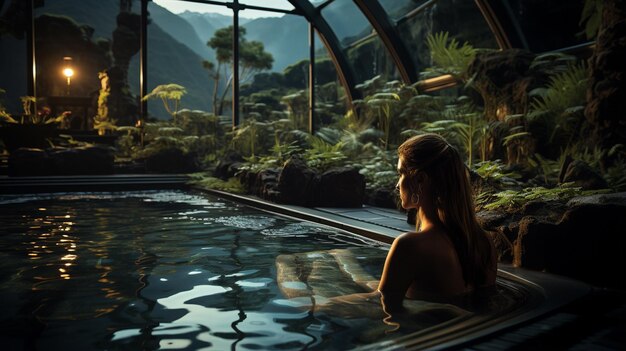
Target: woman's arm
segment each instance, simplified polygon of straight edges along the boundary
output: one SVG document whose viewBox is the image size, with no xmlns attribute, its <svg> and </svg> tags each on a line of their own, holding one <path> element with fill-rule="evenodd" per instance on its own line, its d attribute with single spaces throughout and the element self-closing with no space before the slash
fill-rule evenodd
<svg viewBox="0 0 626 351">
<path fill-rule="evenodd" d="M 378 289 L 383 295 L 382 301 L 386 310 L 393 312 L 402 309 L 402 303 L 406 293 L 413 281 L 415 277 L 416 262 L 415 257 L 417 253 L 412 248 L 410 233 L 405 233 L 395 239 L 388 253 Z"/>
</svg>

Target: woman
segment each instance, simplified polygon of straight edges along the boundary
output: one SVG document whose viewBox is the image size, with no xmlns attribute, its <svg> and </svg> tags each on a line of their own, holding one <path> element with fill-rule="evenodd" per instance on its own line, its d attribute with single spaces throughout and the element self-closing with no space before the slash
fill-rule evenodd
<svg viewBox="0 0 626 351">
<path fill-rule="evenodd" d="M 398 164 L 399 180 L 397 184 L 403 209 L 417 209 L 416 231 L 406 233 L 395 239 L 387 256 L 378 290 L 382 293 L 385 307 L 388 311 L 401 310 L 403 298 L 439 300 L 464 295 L 478 288 L 494 286 L 496 276 L 496 266 L 495 251 L 486 234 L 477 223 L 467 171 L 457 150 L 437 134 L 423 134 L 408 139 L 398 149 L 399 160 Z"/>
</svg>

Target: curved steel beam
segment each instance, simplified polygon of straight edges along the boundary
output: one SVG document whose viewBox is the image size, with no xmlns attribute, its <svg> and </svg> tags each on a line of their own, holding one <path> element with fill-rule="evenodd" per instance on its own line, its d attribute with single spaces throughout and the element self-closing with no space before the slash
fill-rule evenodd
<svg viewBox="0 0 626 351">
<path fill-rule="evenodd" d="M 385 10 L 376 0 L 354 0 L 354 2 L 359 8 L 374 28 L 394 61 L 402 79 L 407 84 L 412 84 L 418 80 L 418 75 L 410 54 L 406 47 L 400 38 L 393 24 L 390 22 Z"/>
<path fill-rule="evenodd" d="M 338 39 L 326 21 L 321 15 L 319 10 L 314 7 L 308 0 L 288 0 L 297 10 L 301 11 L 302 15 L 313 25 L 329 53 L 335 65 L 341 83 L 344 87 L 351 109 L 353 105 L 353 100 L 361 98 L 360 92 L 355 89 L 356 83 L 352 69 L 342 49 Z"/>
</svg>

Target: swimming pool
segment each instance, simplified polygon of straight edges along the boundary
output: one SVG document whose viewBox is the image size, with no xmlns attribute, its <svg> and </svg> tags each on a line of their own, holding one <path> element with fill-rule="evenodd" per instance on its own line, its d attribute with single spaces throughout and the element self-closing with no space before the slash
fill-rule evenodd
<svg viewBox="0 0 626 351">
<path fill-rule="evenodd" d="M 498 281 L 498 292 L 476 310 L 438 303 L 414 302 L 413 315 L 393 320 L 366 315 L 376 309 L 376 301 L 357 306 L 336 304 L 326 309 L 318 307 L 333 297 L 368 291 L 362 283 L 379 278 L 387 249 L 386 245 L 335 228 L 261 210 L 222 198 L 201 193 L 174 191 L 143 191 L 108 193 L 67 193 L 5 196 L 0 203 L 0 297 L 4 303 L 0 314 L 2 342 L 8 349 L 143 350 L 170 349 L 211 350 L 379 349 L 399 347 L 418 348 L 455 344 L 463 339 L 514 323 L 521 317 L 539 313 L 547 300 L 538 285 L 502 271 Z"/>
</svg>

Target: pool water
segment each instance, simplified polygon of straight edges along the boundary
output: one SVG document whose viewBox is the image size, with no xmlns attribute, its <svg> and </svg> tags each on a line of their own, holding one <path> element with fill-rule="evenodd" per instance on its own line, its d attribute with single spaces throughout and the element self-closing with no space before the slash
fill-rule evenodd
<svg viewBox="0 0 626 351">
<path fill-rule="evenodd" d="M 401 335 L 407 331 L 358 310 L 343 314 L 335 310 L 311 309 L 312 300 L 320 304 L 329 297 L 367 291 L 339 266 L 336 256 L 346 256 L 362 270 L 359 274 L 379 279 L 387 247 L 336 229 L 262 211 L 205 194 L 174 191 L 145 191 L 120 193 L 75 193 L 29 196 L 0 197 L 0 297 L 3 302 L 0 333 L 5 349 L 72 350 L 240 349 L 249 350 L 348 349 Z M 445 314 L 424 322 L 423 326 L 453 318 Z"/>
</svg>

